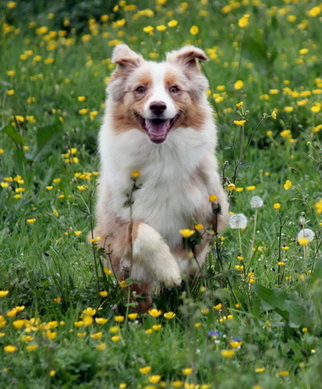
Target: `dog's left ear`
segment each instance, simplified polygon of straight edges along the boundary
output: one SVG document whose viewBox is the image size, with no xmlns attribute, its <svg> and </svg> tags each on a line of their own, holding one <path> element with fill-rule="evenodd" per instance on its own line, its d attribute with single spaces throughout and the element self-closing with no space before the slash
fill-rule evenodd
<svg viewBox="0 0 322 389">
<path fill-rule="evenodd" d="M 199 70 L 199 61 L 207 61 L 209 60 L 204 51 L 199 48 L 192 46 L 186 46 L 176 51 L 173 51 L 167 54 L 167 60 L 169 63 L 180 64 L 185 66 L 193 70 Z"/>
</svg>

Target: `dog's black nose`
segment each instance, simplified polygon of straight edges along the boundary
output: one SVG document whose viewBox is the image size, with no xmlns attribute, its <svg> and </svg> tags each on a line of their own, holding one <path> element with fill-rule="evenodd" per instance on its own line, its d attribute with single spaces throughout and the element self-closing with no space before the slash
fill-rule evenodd
<svg viewBox="0 0 322 389">
<path fill-rule="evenodd" d="M 158 115 L 159 115 L 163 114 L 167 107 L 165 103 L 161 101 L 155 101 L 150 104 L 150 107 L 149 107 L 153 114 Z"/>
</svg>

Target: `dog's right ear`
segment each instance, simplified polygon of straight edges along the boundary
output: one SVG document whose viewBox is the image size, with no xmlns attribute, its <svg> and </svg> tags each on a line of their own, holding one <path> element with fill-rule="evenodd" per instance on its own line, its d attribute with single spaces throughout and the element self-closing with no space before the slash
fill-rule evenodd
<svg viewBox="0 0 322 389">
<path fill-rule="evenodd" d="M 113 52 L 112 59 L 112 63 L 114 63 L 118 65 L 118 70 L 123 70 L 133 68 L 139 66 L 143 61 L 143 57 L 132 50 L 125 44 L 120 44 L 115 47 L 115 48 Z"/>
</svg>

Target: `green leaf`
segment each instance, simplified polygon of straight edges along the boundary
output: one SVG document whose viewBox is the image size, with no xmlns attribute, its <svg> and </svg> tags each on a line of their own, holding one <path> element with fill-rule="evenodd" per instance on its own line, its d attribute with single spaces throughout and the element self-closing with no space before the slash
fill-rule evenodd
<svg viewBox="0 0 322 389">
<path fill-rule="evenodd" d="M 307 302 L 297 295 L 286 292 L 276 288 L 272 289 L 269 289 L 259 284 L 254 286 L 254 291 L 258 297 L 260 297 L 266 305 L 266 310 L 268 310 L 267 305 L 281 316 L 288 321 L 291 327 L 299 327 L 303 326 L 307 327 L 311 325 L 311 316 Z"/>
<path fill-rule="evenodd" d="M 55 141 L 61 134 L 62 130 L 62 126 L 61 122 L 57 121 L 50 125 L 43 126 L 38 128 L 36 132 L 36 148 L 32 159 L 35 161 L 38 161 L 42 155 L 49 151 Z"/>
<path fill-rule="evenodd" d="M 16 145 L 22 146 L 23 144 L 23 139 L 19 133 L 16 128 L 9 124 L 7 125 L 6 125 L 1 128 L 0 127 L 0 132 L 2 132 L 6 134 Z"/>
<path fill-rule="evenodd" d="M 322 257 L 318 259 L 316 263 L 312 274 L 311 275 L 310 280 L 310 284 L 312 285 L 318 281 L 322 282 Z"/>
</svg>

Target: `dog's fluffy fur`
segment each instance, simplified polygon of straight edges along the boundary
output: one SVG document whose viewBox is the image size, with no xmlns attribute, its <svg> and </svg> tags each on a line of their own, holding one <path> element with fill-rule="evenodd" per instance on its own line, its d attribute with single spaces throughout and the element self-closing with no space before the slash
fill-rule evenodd
<svg viewBox="0 0 322 389">
<path fill-rule="evenodd" d="M 169 287 L 180 284 L 182 275 L 196 271 L 196 262 L 189 251 L 184 246 L 179 230 L 194 227 L 195 223 L 203 224 L 206 228 L 212 226 L 213 213 L 209 195 L 216 195 L 221 211 L 218 220 L 218 232 L 224 229 L 228 216 L 228 202 L 220 180 L 215 152 L 216 144 L 216 129 L 212 111 L 206 97 L 207 80 L 199 70 L 199 61 L 207 61 L 205 53 L 199 48 L 188 46 L 169 53 L 165 62 L 159 63 L 145 60 L 123 43 L 114 49 L 112 61 L 117 65 L 109 83 L 105 114 L 99 137 L 99 148 L 101 160 L 101 167 L 96 216 L 98 221 L 93 235 L 101 238 L 100 244 L 110 251 L 110 265 L 120 280 L 127 275 L 139 282 L 133 289 L 150 293 L 153 284 L 162 283 Z M 124 205 L 133 185 L 131 174 L 134 170 L 141 172 L 136 184 L 143 185 L 133 193 L 132 220 L 129 207 Z M 199 265 L 204 264 L 208 246 L 206 239 L 195 249 Z"/>
</svg>

